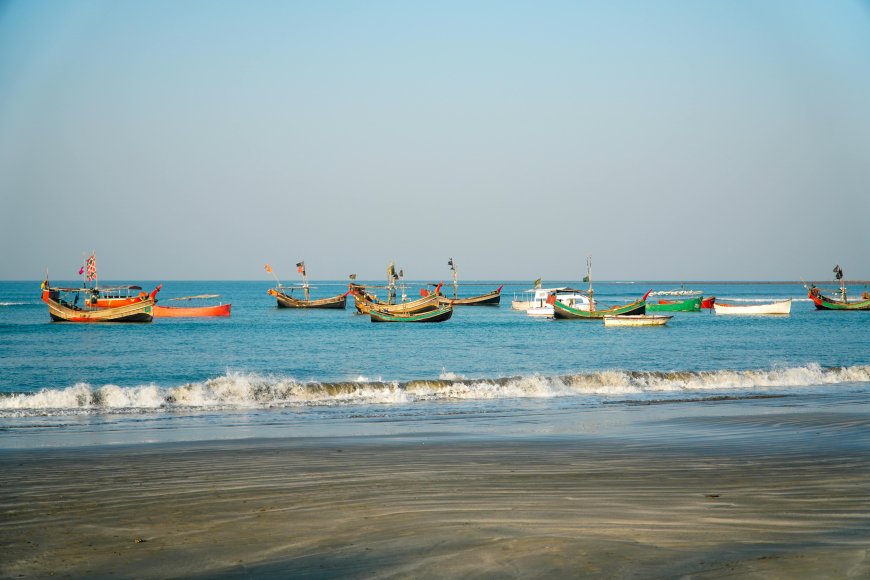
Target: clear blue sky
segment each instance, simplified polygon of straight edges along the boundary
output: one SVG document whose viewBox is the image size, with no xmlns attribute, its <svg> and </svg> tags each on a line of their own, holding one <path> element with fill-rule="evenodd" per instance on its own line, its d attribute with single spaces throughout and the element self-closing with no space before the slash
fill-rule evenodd
<svg viewBox="0 0 870 580">
<path fill-rule="evenodd" d="M 856 1 L 588 2 L 349 2 L 83 1 L 0 3 L 0 279 L 36 279 L 47 265 L 54 279 L 74 277 L 84 251 L 97 250 L 101 277 L 116 279 L 265 278 L 264 261 L 291 280 L 294 262 L 304 258 L 313 278 L 381 277 L 392 259 L 411 278 L 442 278 L 453 255 L 464 278 L 576 279 L 591 252 L 597 279 L 767 279 L 828 278 L 836 261 L 850 278 L 870 278 L 870 6 Z"/>
</svg>

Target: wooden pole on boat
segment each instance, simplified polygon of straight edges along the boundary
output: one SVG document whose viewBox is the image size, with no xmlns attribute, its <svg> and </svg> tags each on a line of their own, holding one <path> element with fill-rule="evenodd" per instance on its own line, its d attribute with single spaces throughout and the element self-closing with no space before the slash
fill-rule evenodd
<svg viewBox="0 0 870 580">
<path fill-rule="evenodd" d="M 594 292 L 592 284 L 591 267 L 592 259 L 590 254 L 587 258 L 587 277 L 589 284 L 589 292 L 590 308 L 590 312 L 595 311 L 594 296 Z"/>
</svg>

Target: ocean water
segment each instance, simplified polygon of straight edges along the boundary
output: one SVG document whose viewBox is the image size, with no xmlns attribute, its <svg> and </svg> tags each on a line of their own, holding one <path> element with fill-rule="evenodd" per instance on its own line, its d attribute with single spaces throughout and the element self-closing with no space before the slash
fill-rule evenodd
<svg viewBox="0 0 870 580">
<path fill-rule="evenodd" d="M 606 328 L 600 323 L 535 319 L 509 308 L 514 294 L 529 288 L 527 283 L 506 283 L 500 307 L 457 307 L 452 320 L 438 324 L 375 324 L 355 313 L 350 300 L 345 311 L 277 309 L 266 282 L 165 282 L 160 298 L 215 292 L 234 305 L 230 319 L 158 319 L 149 324 L 75 324 L 50 322 L 46 306 L 39 299 L 38 282 L 0 282 L 0 447 L 106 444 L 116 442 L 352 432 L 361 425 L 429 425 L 437 429 L 476 422 L 494 433 L 533 417 L 611 406 L 622 408 L 655 403 L 700 404 L 726 400 L 774 408 L 793 404 L 814 405 L 835 401 L 865 405 L 870 399 L 870 312 L 817 312 L 798 284 L 700 284 L 693 287 L 724 301 L 758 302 L 793 297 L 792 314 L 787 317 L 728 317 L 707 313 L 678 313 L 664 328 Z M 603 304 L 629 302 L 649 290 L 674 288 L 670 283 L 596 283 L 596 296 Z M 347 289 L 342 282 L 316 282 L 313 297 L 335 295 Z M 485 292 L 501 281 L 463 288 L 469 294 Z M 418 296 L 418 285 L 409 284 L 408 297 Z M 138 282 L 148 290 L 156 283 Z M 546 281 L 553 286 L 573 283 Z"/>
</svg>

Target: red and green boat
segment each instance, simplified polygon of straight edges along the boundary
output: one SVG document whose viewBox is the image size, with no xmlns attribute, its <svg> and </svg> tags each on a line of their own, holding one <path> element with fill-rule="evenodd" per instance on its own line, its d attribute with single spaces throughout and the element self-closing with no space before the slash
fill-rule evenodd
<svg viewBox="0 0 870 580">
<path fill-rule="evenodd" d="M 845 296 L 845 290 L 841 291 L 841 300 L 821 294 L 818 288 L 813 285 L 809 290 L 808 296 L 813 302 L 816 308 L 820 310 L 853 311 L 870 311 L 870 297 L 865 293 L 860 301 L 848 301 Z"/>
<path fill-rule="evenodd" d="M 866 311 L 870 310 L 870 294 L 863 292 L 861 300 L 857 301 L 848 301 L 845 281 L 842 268 L 838 264 L 832 269 L 835 275 L 835 279 L 839 281 L 840 287 L 839 298 L 823 295 L 819 289 L 813 284 L 807 288 L 808 292 L 808 296 L 813 302 L 816 308 L 820 310 L 853 311 Z"/>
<path fill-rule="evenodd" d="M 448 305 L 432 310 L 407 314 L 394 314 L 374 308 L 370 309 L 369 314 L 372 322 L 442 322 L 448 320 L 452 317 L 453 309 L 453 305 Z"/>
</svg>

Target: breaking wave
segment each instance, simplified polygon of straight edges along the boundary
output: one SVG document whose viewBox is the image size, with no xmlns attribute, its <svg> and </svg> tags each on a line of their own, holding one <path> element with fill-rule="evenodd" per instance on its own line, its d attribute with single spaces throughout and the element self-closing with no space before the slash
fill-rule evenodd
<svg viewBox="0 0 870 580">
<path fill-rule="evenodd" d="M 34 303 L 22 302 L 12 302 L 0 301 L 0 307 L 13 306 L 18 306 L 22 305 L 33 304 Z"/>
<path fill-rule="evenodd" d="M 813 364 L 807 366 L 762 370 L 741 370 L 657 372 L 611 370 L 560 376 L 532 376 L 470 379 L 444 372 L 440 379 L 401 381 L 368 380 L 364 377 L 344 382 L 302 382 L 295 379 L 233 372 L 204 381 L 169 387 L 151 384 L 134 387 L 108 385 L 97 387 L 82 383 L 63 389 L 46 389 L 33 393 L 23 393 L 0 396 L 0 416 L 12 417 L 61 414 L 196 410 L 259 409 L 279 407 L 299 407 L 386 404 L 408 404 L 429 401 L 484 400 L 521 398 L 587 397 L 590 402 L 672 400 L 700 399 L 712 397 L 746 397 L 759 394 L 788 394 L 789 390 L 796 388 L 870 382 L 870 365 L 826 368 Z"/>
</svg>

